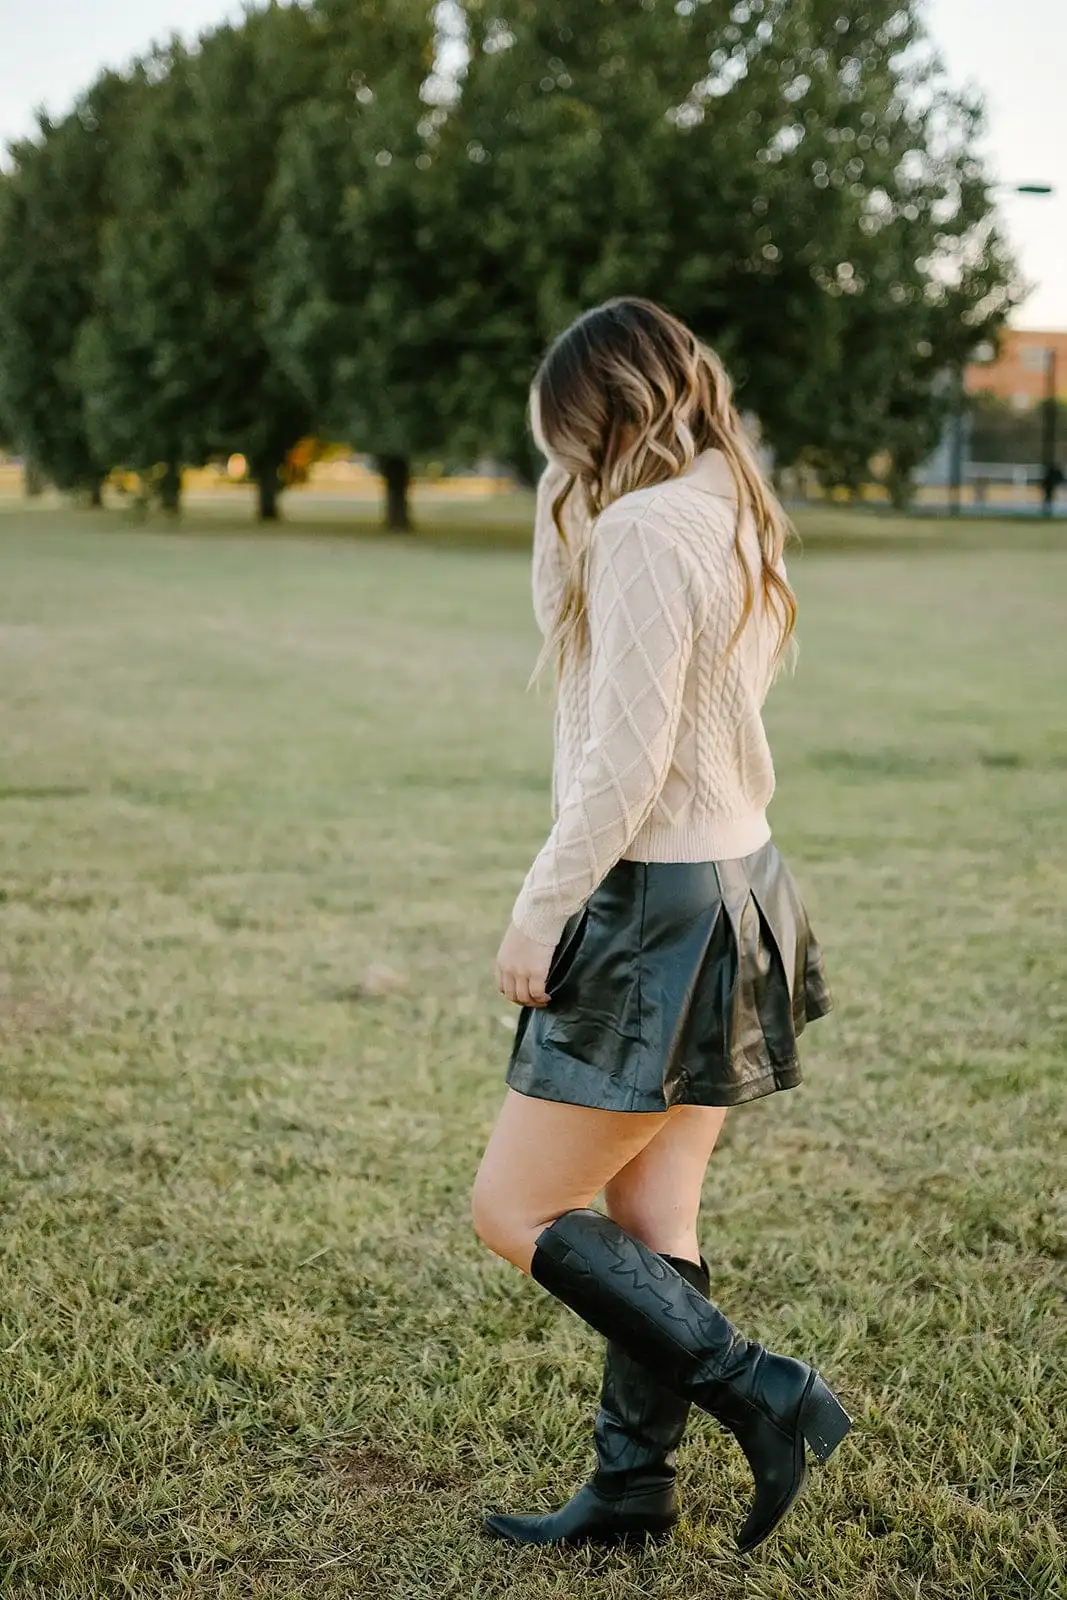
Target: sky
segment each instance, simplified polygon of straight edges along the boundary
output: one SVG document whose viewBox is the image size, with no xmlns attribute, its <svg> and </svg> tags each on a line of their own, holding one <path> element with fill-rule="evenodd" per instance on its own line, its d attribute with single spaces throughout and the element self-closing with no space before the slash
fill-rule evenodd
<svg viewBox="0 0 1067 1600">
<path fill-rule="evenodd" d="M 1054 197 L 1021 197 L 1005 192 L 1002 205 L 1005 222 L 1033 294 L 1014 319 L 1020 327 L 1067 330 L 1067 7 L 1062 0 L 1013 0 L 1009 6 L 980 0 L 926 0 L 927 24 L 954 82 L 977 85 L 986 97 L 990 117 L 986 149 L 992 170 L 1007 188 L 1018 183 L 1047 183 L 1056 188 Z M 51 112 L 64 112 L 102 66 L 122 66 L 156 40 L 178 32 L 191 37 L 207 26 L 241 14 L 237 0 L 0 0 L 0 143 L 32 130 L 34 109 L 42 104 Z"/>
</svg>

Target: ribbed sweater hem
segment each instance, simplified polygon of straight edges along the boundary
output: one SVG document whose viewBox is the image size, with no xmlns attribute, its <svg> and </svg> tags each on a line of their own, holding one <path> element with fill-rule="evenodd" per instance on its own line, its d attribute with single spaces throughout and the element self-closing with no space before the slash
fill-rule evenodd
<svg viewBox="0 0 1067 1600">
<path fill-rule="evenodd" d="M 763 810 L 732 820 L 708 818 L 683 828 L 650 821 L 634 837 L 623 852 L 621 859 L 643 862 L 671 863 L 721 861 L 740 859 L 757 851 L 771 839 L 771 830 Z M 530 903 L 525 887 L 515 904 L 512 918 L 518 928 L 535 942 L 556 945 L 568 919 L 584 902 L 561 911 L 558 906 Z"/>
<path fill-rule="evenodd" d="M 735 819 L 704 818 L 685 827 L 671 826 L 652 820 L 639 831 L 623 853 L 623 859 L 653 862 L 702 862 L 740 859 L 760 849 L 772 836 L 765 810 Z"/>
</svg>

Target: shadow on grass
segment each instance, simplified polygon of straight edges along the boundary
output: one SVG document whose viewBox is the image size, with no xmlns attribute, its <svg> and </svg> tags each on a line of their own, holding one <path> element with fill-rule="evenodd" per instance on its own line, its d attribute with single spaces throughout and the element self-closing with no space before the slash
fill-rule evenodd
<svg viewBox="0 0 1067 1600">
<path fill-rule="evenodd" d="M 813 749 L 806 758 L 807 765 L 849 783 L 880 783 L 885 780 L 942 780 L 952 778 L 969 770 L 1055 772 L 1067 768 L 1067 750 L 1043 750 L 1038 754 L 1027 754 L 1017 750 L 1002 748 L 983 750 L 944 750 L 926 753 L 891 747 L 864 749 L 828 747 Z"/>
<path fill-rule="evenodd" d="M 91 792 L 85 785 L 52 785 L 50 786 L 16 786 L 0 787 L 0 803 L 7 801 L 48 801 L 58 799 L 68 799 L 83 798 Z"/>
</svg>

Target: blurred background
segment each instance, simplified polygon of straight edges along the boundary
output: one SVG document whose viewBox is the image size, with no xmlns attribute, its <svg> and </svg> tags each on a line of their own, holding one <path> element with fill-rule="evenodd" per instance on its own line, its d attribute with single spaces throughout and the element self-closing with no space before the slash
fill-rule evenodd
<svg viewBox="0 0 1067 1600">
<path fill-rule="evenodd" d="M 411 482 L 480 497 L 530 482 L 536 471 L 523 419 L 528 376 L 547 340 L 586 304 L 624 290 L 661 299 L 722 351 L 785 496 L 944 510 L 1055 512 L 1067 437 L 1061 414 L 1067 386 L 1067 188 L 1054 0 L 1025 0 L 1026 27 L 1008 27 L 959 0 L 821 7 L 680 0 L 679 4 L 361 4 L 356 0 L 255 8 L 101 0 L 86 26 L 70 1 L 6 8 L 0 132 L 9 142 L 0 195 L 0 486 L 7 495 L 54 489 L 169 509 L 251 482 L 268 520 L 283 489 L 304 489 L 306 504 L 373 499 L 383 477 L 390 525 L 407 523 Z"/>
<path fill-rule="evenodd" d="M 244 9 L 213 0 L 3 0 L 0 16 L 0 728 L 0 1588 L 13 1600 L 969 1600 L 1059 1600 L 1067 1567 L 1064 1076 L 1067 1059 L 1067 492 L 1059 482 L 1067 445 L 1067 12 L 1054 0 L 463 0 L 328 0 Z M 824 946 L 836 1011 L 803 1036 L 804 1087 L 730 1113 L 706 1182 L 703 1231 L 717 1299 L 752 1336 L 818 1362 L 857 1419 L 854 1432 L 756 1563 L 733 1548 L 750 1482 L 730 1439 L 694 1423 L 681 1458 L 684 1517 L 675 1543 L 655 1552 L 516 1554 L 479 1537 L 483 1509 L 557 1506 L 587 1474 L 601 1353 L 582 1325 L 480 1248 L 468 1224 L 467 1191 L 500 1100 L 516 1014 L 493 989 L 491 963 L 523 876 L 548 829 L 553 696 L 525 692 L 538 647 L 529 604 L 529 541 L 537 459 L 526 429 L 527 383 L 546 344 L 579 310 L 617 291 L 653 295 L 719 348 L 801 538 L 788 557 L 799 601 L 800 665 L 765 708 L 779 782 L 771 818 Z"/>
</svg>

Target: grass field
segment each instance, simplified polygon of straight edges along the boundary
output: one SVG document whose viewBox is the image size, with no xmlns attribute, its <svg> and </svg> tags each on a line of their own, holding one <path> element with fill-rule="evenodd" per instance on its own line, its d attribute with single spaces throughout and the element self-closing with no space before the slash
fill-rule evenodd
<svg viewBox="0 0 1067 1600">
<path fill-rule="evenodd" d="M 499 1100 L 511 1020 L 490 979 L 491 960 L 517 885 L 546 828 L 551 699 L 522 695 L 534 648 L 521 554 L 370 539 L 175 535 L 10 508 L 0 518 L 0 1219 L 0 1588 L 6 1600 L 102 1600 L 106 1596 L 430 1600 L 1045 1600 L 1066 1593 L 1064 1071 L 1067 1061 L 1067 546 L 1042 529 L 935 531 L 819 521 L 792 568 L 802 604 L 802 668 L 768 708 L 781 790 L 772 815 L 827 952 L 838 1010 L 806 1036 L 806 1086 L 732 1114 L 708 1179 L 703 1235 L 717 1299 L 756 1337 L 819 1361 L 856 1414 L 857 1428 L 776 1538 L 747 1561 L 732 1549 L 747 1477 L 734 1444 L 698 1418 L 681 1463 L 686 1515 L 674 1545 L 654 1555 L 515 1553 L 479 1538 L 482 1507 L 549 1506 L 585 1474 L 601 1352 L 580 1322 L 477 1245 L 467 1225 L 467 1189 Z M 378 995 L 367 970 L 384 963 L 407 982 Z"/>
</svg>

